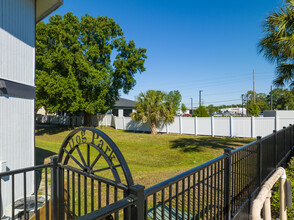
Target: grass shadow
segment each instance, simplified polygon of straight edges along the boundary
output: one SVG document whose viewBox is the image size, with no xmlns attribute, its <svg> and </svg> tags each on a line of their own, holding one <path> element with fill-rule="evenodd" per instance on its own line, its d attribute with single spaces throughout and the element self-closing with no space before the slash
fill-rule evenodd
<svg viewBox="0 0 294 220">
<path fill-rule="evenodd" d="M 234 149 L 242 146 L 248 143 L 252 140 L 247 140 L 243 139 L 226 137 L 225 138 L 211 137 L 199 137 L 197 138 L 181 138 L 174 140 L 170 141 L 171 143 L 171 148 L 174 149 L 178 149 L 184 152 L 197 152 L 201 151 L 200 147 L 204 147 L 214 149 L 224 149 L 229 147 Z"/>
<path fill-rule="evenodd" d="M 46 150 L 41 148 L 35 147 L 35 165 L 42 165 L 46 163 L 50 162 L 50 160 L 45 162 L 45 159 L 52 156 L 56 155 L 56 153 L 51 151 Z M 43 184 L 45 184 L 44 175 L 44 169 L 38 169 L 37 171 L 36 169 L 36 174 L 37 188 L 38 192 L 44 191 L 44 187 L 45 186 L 41 187 L 43 181 Z M 43 172 L 43 176 L 42 174 Z M 50 169 L 49 170 L 50 172 Z"/>
<path fill-rule="evenodd" d="M 35 150 L 35 154 L 36 162 L 35 160 L 36 165 L 40 165 L 45 164 L 45 159 L 49 157 L 51 157 L 55 155 L 56 155 L 56 153 L 51 151 L 46 150 L 41 148 L 36 147 Z"/>
<path fill-rule="evenodd" d="M 37 136 L 46 134 L 53 135 L 61 132 L 73 130 L 75 128 L 73 127 L 61 125 L 36 125 L 35 134 L 36 136 L 37 134 Z"/>
</svg>

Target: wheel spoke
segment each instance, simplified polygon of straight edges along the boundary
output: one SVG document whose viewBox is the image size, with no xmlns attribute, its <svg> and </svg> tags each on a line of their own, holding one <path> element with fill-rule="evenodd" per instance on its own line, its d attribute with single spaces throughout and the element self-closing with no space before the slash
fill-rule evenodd
<svg viewBox="0 0 294 220">
<path fill-rule="evenodd" d="M 87 168 L 85 167 L 74 157 L 73 157 L 71 153 L 70 153 L 65 149 L 64 148 L 64 152 L 67 153 L 68 156 L 75 161 L 77 165 L 78 165 L 84 170 Z"/>
</svg>

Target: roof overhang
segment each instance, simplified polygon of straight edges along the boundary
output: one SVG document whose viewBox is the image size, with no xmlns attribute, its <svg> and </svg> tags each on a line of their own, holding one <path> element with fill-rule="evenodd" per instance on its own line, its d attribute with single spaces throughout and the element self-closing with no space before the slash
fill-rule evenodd
<svg viewBox="0 0 294 220">
<path fill-rule="evenodd" d="M 40 21 L 46 17 L 51 13 L 57 9 L 63 4 L 63 0 L 37 0 L 36 3 L 36 23 L 40 22 Z"/>
</svg>

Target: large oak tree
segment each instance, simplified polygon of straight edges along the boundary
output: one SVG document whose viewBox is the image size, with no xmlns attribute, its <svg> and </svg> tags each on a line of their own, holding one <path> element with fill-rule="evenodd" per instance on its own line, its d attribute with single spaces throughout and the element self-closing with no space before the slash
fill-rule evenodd
<svg viewBox="0 0 294 220">
<path fill-rule="evenodd" d="M 134 78 L 136 73 L 145 71 L 144 63 L 146 58 L 146 49 L 142 48 L 136 48 L 134 41 L 127 41 L 121 28 L 113 19 L 106 17 L 93 17 L 89 15 L 82 16 L 80 19 L 71 13 L 68 13 L 63 16 L 57 15 L 50 17 L 48 23 L 41 22 L 37 24 L 36 36 L 36 108 L 44 106 L 47 111 L 55 112 L 59 111 L 72 113 L 83 112 L 86 125 L 90 125 L 90 116 L 95 113 L 99 112 L 103 113 L 110 109 L 118 98 L 121 91 L 127 93 L 134 87 L 136 82 Z"/>
</svg>

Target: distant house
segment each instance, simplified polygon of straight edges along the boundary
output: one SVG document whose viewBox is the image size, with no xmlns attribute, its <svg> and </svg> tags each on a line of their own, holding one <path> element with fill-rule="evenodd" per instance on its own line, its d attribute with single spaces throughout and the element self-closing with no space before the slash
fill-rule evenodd
<svg viewBox="0 0 294 220">
<path fill-rule="evenodd" d="M 114 116 L 121 117 L 129 117 L 131 113 L 135 111 L 135 103 L 137 102 L 127 99 L 123 98 L 119 98 L 116 102 L 113 109 L 111 111 Z"/>
<path fill-rule="evenodd" d="M 236 107 L 238 108 L 230 108 L 220 109 L 220 110 L 224 116 L 237 115 L 242 115 L 243 112 L 243 115 L 246 115 L 246 108 L 240 108 Z"/>
<path fill-rule="evenodd" d="M 285 118 L 294 118 L 294 110 L 265 110 L 263 114 L 264 117 L 270 117 Z"/>
<path fill-rule="evenodd" d="M 123 98 L 119 98 L 116 102 L 113 109 L 111 109 L 108 113 L 118 117 L 129 117 L 131 113 L 135 111 L 135 101 Z M 59 115 L 59 113 L 49 113 L 51 114 L 46 113 L 46 111 L 44 107 L 43 107 L 38 110 L 37 114 L 42 115 Z M 78 116 L 82 116 L 84 115 L 83 112 L 78 112 L 80 113 L 75 113 L 74 115 Z"/>
</svg>

